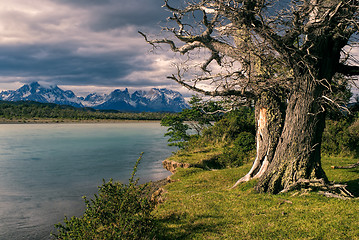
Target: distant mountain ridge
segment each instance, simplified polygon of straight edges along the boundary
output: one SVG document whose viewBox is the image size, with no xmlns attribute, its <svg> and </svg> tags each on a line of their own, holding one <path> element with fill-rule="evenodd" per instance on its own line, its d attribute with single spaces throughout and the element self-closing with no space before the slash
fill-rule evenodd
<svg viewBox="0 0 359 240">
<path fill-rule="evenodd" d="M 77 97 L 72 90 L 63 90 L 57 86 L 44 87 L 37 82 L 33 82 L 23 86 L 16 90 L 12 90 L 2 91 L 0 94 L 0 100 L 9 101 L 34 101 L 44 103 L 53 103 L 63 105 L 68 105 L 76 107 L 90 107 L 95 109 L 108 110 L 115 110 L 129 112 L 178 112 L 185 108 L 189 107 L 188 106 L 183 97 L 179 92 L 167 89 L 163 89 L 153 88 L 149 91 L 136 91 L 131 94 L 127 88 L 123 91 L 117 89 L 109 94 L 90 93 L 85 97 Z"/>
</svg>

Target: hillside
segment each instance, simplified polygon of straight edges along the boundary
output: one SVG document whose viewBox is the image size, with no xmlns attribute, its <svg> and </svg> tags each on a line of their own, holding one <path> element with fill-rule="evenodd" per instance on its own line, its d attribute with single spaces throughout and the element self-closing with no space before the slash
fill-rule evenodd
<svg viewBox="0 0 359 240">
<path fill-rule="evenodd" d="M 253 189 L 255 181 L 245 183 L 234 189 L 229 189 L 239 177 L 244 175 L 250 169 L 250 164 L 246 164 L 238 168 L 209 171 L 198 168 L 182 169 L 170 177 L 172 182 L 165 187 L 164 202 L 157 207 L 154 213 L 156 221 L 160 226 L 160 239 L 284 239 L 358 239 L 359 233 L 359 199 L 345 200 L 330 198 L 313 193 L 302 193 L 294 192 L 276 195 L 258 194 Z M 357 170 L 334 170 L 329 167 L 333 165 L 344 165 L 356 162 L 358 159 L 325 157 L 323 161 L 323 166 L 331 181 L 348 184 L 350 190 L 359 195 L 359 182 Z"/>
</svg>

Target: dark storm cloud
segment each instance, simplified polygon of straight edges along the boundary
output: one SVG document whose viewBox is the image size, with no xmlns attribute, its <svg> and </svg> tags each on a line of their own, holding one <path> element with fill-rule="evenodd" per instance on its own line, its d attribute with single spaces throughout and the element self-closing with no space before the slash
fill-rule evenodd
<svg viewBox="0 0 359 240">
<path fill-rule="evenodd" d="M 110 8 L 102 9 L 97 16 L 94 16 L 93 20 L 90 26 L 93 30 L 98 31 L 105 31 L 111 29 L 120 28 L 127 25 L 133 25 L 137 26 L 141 28 L 148 27 L 152 28 L 157 26 L 158 23 L 166 19 L 168 13 L 164 11 L 158 11 L 162 9 L 161 8 L 160 4 L 156 4 L 144 6 L 141 4 L 134 4 L 134 6 L 126 6 L 120 5 L 118 9 L 114 9 Z"/>
<path fill-rule="evenodd" d="M 146 70 L 150 69 L 145 64 L 134 66 L 131 65 L 129 59 L 133 56 L 132 53 L 116 52 L 104 54 L 96 54 L 88 56 L 82 56 L 74 53 L 74 48 L 61 46 L 41 45 L 28 45 L 30 46 L 0 47 L 2 54 L 0 58 L 0 71 L 2 75 L 7 77 L 16 76 L 27 77 L 29 82 L 41 77 L 45 77 L 52 81 L 56 80 L 58 84 L 67 85 L 84 85 L 88 84 L 93 85 L 99 84 L 105 86 L 115 86 L 120 83 L 123 84 L 125 80 L 120 80 L 131 73 L 134 67 L 138 70 Z M 128 86 L 134 85 L 127 81 Z"/>
<path fill-rule="evenodd" d="M 85 0 L 55 0 L 58 2 L 64 4 L 68 4 L 81 9 L 86 8 L 92 13 L 90 21 L 88 24 L 90 28 L 96 31 L 105 31 L 111 29 L 120 28 L 128 25 L 132 25 L 140 27 L 156 27 L 159 22 L 165 21 L 169 14 L 169 12 L 160 7 L 164 4 L 163 0 L 108 0 L 104 1 L 100 0 L 93 0 L 89 1 Z"/>
</svg>

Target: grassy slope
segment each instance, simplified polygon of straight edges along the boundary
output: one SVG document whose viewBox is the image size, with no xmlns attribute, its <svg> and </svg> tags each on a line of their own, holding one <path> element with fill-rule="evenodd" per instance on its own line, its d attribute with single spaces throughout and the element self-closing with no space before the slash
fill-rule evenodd
<svg viewBox="0 0 359 240">
<path fill-rule="evenodd" d="M 223 153 L 223 144 L 218 143 L 216 144 L 202 147 L 198 148 L 198 147 L 187 149 L 183 149 L 178 151 L 166 160 L 173 161 L 180 163 L 188 163 L 192 165 L 202 165 L 204 161 L 207 161 L 218 156 L 222 153 Z"/>
<path fill-rule="evenodd" d="M 239 177 L 244 175 L 249 169 L 251 165 L 250 163 L 238 168 L 209 171 L 196 168 L 182 169 L 170 178 L 177 181 L 165 186 L 168 191 L 165 202 L 156 208 L 155 216 L 161 227 L 160 239 L 303 239 L 359 239 L 359 200 L 344 200 L 329 198 L 312 193 L 299 196 L 292 193 L 275 195 L 258 194 L 253 191 L 254 182 L 245 183 L 235 189 L 229 189 Z M 356 162 L 356 159 L 341 159 L 324 157 L 323 166 L 328 176 L 331 181 L 348 183 L 352 191 L 359 195 L 359 187 L 358 170 L 331 169 L 330 165 L 343 165 Z"/>
</svg>

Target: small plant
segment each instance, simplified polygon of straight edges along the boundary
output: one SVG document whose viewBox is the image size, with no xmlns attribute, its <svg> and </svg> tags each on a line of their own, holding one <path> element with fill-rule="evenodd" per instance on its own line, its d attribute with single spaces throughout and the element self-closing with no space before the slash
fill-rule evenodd
<svg viewBox="0 0 359 240">
<path fill-rule="evenodd" d="M 119 182 L 113 182 L 112 179 L 107 183 L 104 181 L 103 185 L 99 187 L 99 192 L 93 199 L 89 200 L 85 197 L 86 209 L 84 215 L 80 217 L 65 218 L 64 224 L 60 223 L 55 225 L 59 233 L 52 235 L 57 239 L 154 239 L 156 231 L 155 225 L 151 214 L 155 204 L 150 199 L 147 185 L 138 186 L 138 179 L 134 180 L 138 165 L 142 157 L 142 153 L 138 160 L 137 160 L 128 185 L 123 184 Z"/>
</svg>

